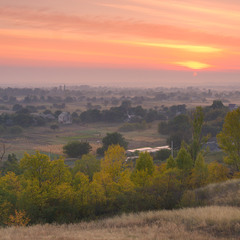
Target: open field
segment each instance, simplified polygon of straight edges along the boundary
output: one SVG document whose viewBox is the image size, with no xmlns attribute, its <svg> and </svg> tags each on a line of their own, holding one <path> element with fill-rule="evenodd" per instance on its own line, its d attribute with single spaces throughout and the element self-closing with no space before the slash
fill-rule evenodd
<svg viewBox="0 0 240 240">
<path fill-rule="evenodd" d="M 88 222 L 83 222 L 78 224 L 62 225 L 39 225 L 27 227 L 12 227 L 0 229 L 0 240 L 28 240 L 32 239 L 37 240 L 57 240 L 79 240 L 112 239 L 125 240 L 130 239 L 163 240 L 173 239 L 186 240 L 194 240 L 239 239 L 240 233 L 240 209 L 235 207 L 224 207 L 212 206 L 210 207 L 198 208 L 180 209 L 182 210 L 144 212 L 137 214 L 124 215 L 97 221 Z"/>
<path fill-rule="evenodd" d="M 6 144 L 7 149 L 7 153 L 16 153 L 18 157 L 23 157 L 24 152 L 33 153 L 38 150 L 50 155 L 62 155 L 62 147 L 68 142 L 73 140 L 88 141 L 93 148 L 94 153 L 98 147 L 101 147 L 101 139 L 108 133 L 118 131 L 118 129 L 122 124 L 94 123 L 96 124 L 89 124 L 79 125 L 75 124 L 69 125 L 61 125 L 58 130 L 51 130 L 49 126 L 39 127 L 33 127 L 24 129 L 23 134 L 16 137 L 8 137 L 1 140 Z M 157 129 L 158 121 L 151 123 L 151 127 L 145 130 L 141 131 L 124 132 L 122 134 L 126 139 L 129 143 L 129 148 L 134 148 L 152 146 L 160 146 L 166 144 L 166 136 L 158 135 Z"/>
</svg>

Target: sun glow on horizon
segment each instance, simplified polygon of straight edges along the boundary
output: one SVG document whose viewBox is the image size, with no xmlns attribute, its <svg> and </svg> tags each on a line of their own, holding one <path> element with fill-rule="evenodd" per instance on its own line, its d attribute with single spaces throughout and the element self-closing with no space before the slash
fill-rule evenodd
<svg viewBox="0 0 240 240">
<path fill-rule="evenodd" d="M 181 66 L 186 67 L 190 69 L 197 70 L 206 69 L 212 67 L 211 65 L 204 63 L 193 61 L 187 61 L 183 62 L 175 62 L 174 64 Z"/>
</svg>

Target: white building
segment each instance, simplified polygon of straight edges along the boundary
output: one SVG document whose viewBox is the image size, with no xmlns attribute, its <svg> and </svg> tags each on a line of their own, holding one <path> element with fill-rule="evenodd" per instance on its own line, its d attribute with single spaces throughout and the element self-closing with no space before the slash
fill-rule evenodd
<svg viewBox="0 0 240 240">
<path fill-rule="evenodd" d="M 58 117 L 58 122 L 61 124 L 72 124 L 72 117 L 70 113 L 66 112 L 62 112 Z"/>
</svg>

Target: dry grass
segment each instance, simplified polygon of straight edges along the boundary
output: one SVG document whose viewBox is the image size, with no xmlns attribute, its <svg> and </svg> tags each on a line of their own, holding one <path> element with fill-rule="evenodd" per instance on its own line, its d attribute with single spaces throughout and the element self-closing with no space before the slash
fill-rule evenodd
<svg viewBox="0 0 240 240">
<path fill-rule="evenodd" d="M 42 152 L 52 153 L 56 154 L 63 155 L 63 144 L 56 144 L 54 145 L 38 145 L 34 146 L 34 150 L 37 151 L 44 151 Z"/>
<path fill-rule="evenodd" d="M 205 186 L 207 187 L 200 188 L 194 191 L 196 196 L 198 200 L 202 201 L 205 205 L 214 205 L 235 206 L 240 207 L 240 179 L 232 179 L 234 180 L 229 180 L 225 182 L 212 184 Z"/>
<path fill-rule="evenodd" d="M 0 240 L 25 240 L 27 239 L 46 240 L 79 240 L 112 239 L 127 239 L 166 240 L 170 239 L 187 240 L 196 240 L 235 239 L 239 239 L 240 233 L 240 209 L 235 207 L 221 207 L 213 206 L 212 207 L 181 209 L 183 210 L 165 211 L 158 211 L 135 214 L 126 215 L 88 223 L 84 222 L 78 224 L 62 225 L 39 225 L 28 227 L 13 227 L 2 229 L 0 229 Z"/>
</svg>

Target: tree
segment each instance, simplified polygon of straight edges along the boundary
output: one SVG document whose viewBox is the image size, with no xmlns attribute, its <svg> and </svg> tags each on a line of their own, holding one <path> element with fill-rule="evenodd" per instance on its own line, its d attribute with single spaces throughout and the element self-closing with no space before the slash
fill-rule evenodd
<svg viewBox="0 0 240 240">
<path fill-rule="evenodd" d="M 218 143 L 222 149 L 227 155 L 224 160 L 228 164 L 233 166 L 236 171 L 239 171 L 240 163 L 240 108 L 228 113 L 226 116 L 222 130 L 217 136 Z"/>
<path fill-rule="evenodd" d="M 92 147 L 91 146 L 88 142 L 72 141 L 73 142 L 70 142 L 64 146 L 63 147 L 63 152 L 69 156 L 70 157 L 75 158 L 83 156 L 81 155 L 87 154 L 91 151 Z"/>
<path fill-rule="evenodd" d="M 199 152 L 200 152 L 201 149 L 203 144 L 207 141 L 206 140 L 205 138 L 202 138 L 202 128 L 204 120 L 204 116 L 202 107 L 196 107 L 196 109 L 193 114 L 192 127 L 192 142 L 189 147 L 189 151 L 194 162 L 195 162 Z"/>
<path fill-rule="evenodd" d="M 8 155 L 8 159 L 7 160 L 3 162 L 2 171 L 3 174 L 6 174 L 8 172 L 13 172 L 17 175 L 19 175 L 21 172 L 17 157 L 16 156 L 14 153 Z"/>
<path fill-rule="evenodd" d="M 44 182 L 49 179 L 49 176 L 51 172 L 51 168 L 50 167 L 51 163 L 48 156 L 40 153 L 37 151 L 35 155 L 30 155 L 26 153 L 22 159 L 20 161 L 20 166 L 24 173 L 25 178 L 31 180 L 31 181 L 36 180 L 36 184 L 40 187 L 42 186 L 43 182 Z"/>
<path fill-rule="evenodd" d="M 182 147 L 178 153 L 176 160 L 177 166 L 178 168 L 186 171 L 191 170 L 193 166 L 193 162 L 191 157 L 190 155 L 185 148 Z"/>
<path fill-rule="evenodd" d="M 217 162 L 211 162 L 208 166 L 208 180 L 207 178 L 208 183 L 222 182 L 227 180 L 228 179 L 229 169 L 225 166 Z"/>
<path fill-rule="evenodd" d="M 159 160 L 164 161 L 164 160 L 168 159 L 171 154 L 171 150 L 167 149 L 163 149 L 159 151 L 158 151 L 156 155 L 156 158 Z"/>
<path fill-rule="evenodd" d="M 207 164 L 205 164 L 205 162 L 204 158 L 201 153 L 199 153 L 195 162 L 195 165 L 191 175 L 191 181 L 190 179 L 191 185 L 195 188 L 197 188 L 203 186 L 207 183 L 208 171 Z"/>
<path fill-rule="evenodd" d="M 211 108 L 215 109 L 219 109 L 224 108 L 224 106 L 221 100 L 214 100 L 211 106 Z"/>
<path fill-rule="evenodd" d="M 136 162 L 136 170 L 140 171 L 144 170 L 145 171 L 150 175 L 152 175 L 154 170 L 154 166 L 153 159 L 149 153 L 147 152 L 143 152 L 139 154 L 139 157 Z"/>
<path fill-rule="evenodd" d="M 121 134 L 117 132 L 112 132 L 114 133 L 107 133 L 107 134 L 102 140 L 103 145 L 102 148 L 98 148 L 97 151 L 97 152 L 99 155 L 103 155 L 103 153 L 107 150 L 109 146 L 114 145 L 118 145 L 122 147 L 126 150 L 128 145 L 128 143 L 122 135 L 123 134 Z"/>
<path fill-rule="evenodd" d="M 166 167 L 167 169 L 171 169 L 176 167 L 176 162 L 173 158 L 171 154 L 167 160 L 167 164 Z"/>
<path fill-rule="evenodd" d="M 125 152 L 124 148 L 119 145 L 111 145 L 105 153 L 105 155 L 103 159 L 101 161 L 101 171 L 103 171 L 110 175 L 113 180 L 117 182 L 121 172 L 124 171 L 124 167 L 126 163 L 126 159 Z"/>
<path fill-rule="evenodd" d="M 109 146 L 114 145 L 118 145 L 122 147 L 126 150 L 128 145 L 127 141 L 125 139 L 120 133 L 116 132 L 112 133 L 107 133 L 107 134 L 103 139 L 103 141 L 102 139 L 104 149 L 107 150 Z"/>
<path fill-rule="evenodd" d="M 0 143 L 0 167 L 1 167 L 3 163 L 3 159 L 6 152 L 6 147 L 5 143 Z"/>
<path fill-rule="evenodd" d="M 100 160 L 96 159 L 97 158 L 93 155 L 87 154 L 88 155 L 83 155 L 81 159 L 76 161 L 72 171 L 73 171 L 74 176 L 77 172 L 81 172 L 88 176 L 91 181 L 94 173 L 100 171 Z"/>
<path fill-rule="evenodd" d="M 166 123 L 167 122 L 161 122 L 158 127 L 158 132 L 161 134 L 170 136 L 167 140 L 167 144 L 171 145 L 171 141 L 173 141 L 174 148 L 176 149 L 180 149 L 182 140 L 183 141 L 188 142 L 191 137 L 191 127 L 190 120 L 188 116 L 183 114 L 180 114 L 172 119 Z"/>
<path fill-rule="evenodd" d="M 110 200 L 110 202 L 115 200 L 119 195 L 125 192 L 131 191 L 133 188 L 133 184 L 130 179 L 130 173 L 128 169 L 125 169 L 126 163 L 126 157 L 124 148 L 117 145 L 111 145 L 105 153 L 104 157 L 101 161 L 101 171 L 94 174 L 93 179 L 94 186 L 98 188 L 103 188 L 104 194 L 106 199 Z"/>
</svg>

